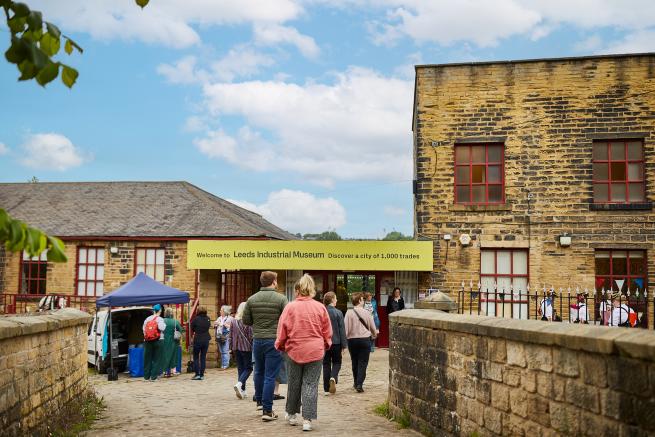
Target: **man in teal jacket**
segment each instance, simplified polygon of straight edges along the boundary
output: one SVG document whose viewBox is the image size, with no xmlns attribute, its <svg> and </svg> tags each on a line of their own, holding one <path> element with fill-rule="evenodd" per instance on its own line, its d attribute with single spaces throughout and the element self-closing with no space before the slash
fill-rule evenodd
<svg viewBox="0 0 655 437">
<path fill-rule="evenodd" d="M 252 326 L 253 330 L 253 352 L 255 363 L 254 376 L 255 394 L 258 409 L 262 407 L 262 421 L 275 421 L 278 416 L 273 410 L 273 396 L 276 377 L 282 364 L 282 355 L 274 346 L 279 318 L 288 301 L 283 295 L 277 292 L 277 273 L 269 271 L 263 271 L 260 276 L 261 289 L 248 299 L 242 318 L 244 324 Z"/>
</svg>

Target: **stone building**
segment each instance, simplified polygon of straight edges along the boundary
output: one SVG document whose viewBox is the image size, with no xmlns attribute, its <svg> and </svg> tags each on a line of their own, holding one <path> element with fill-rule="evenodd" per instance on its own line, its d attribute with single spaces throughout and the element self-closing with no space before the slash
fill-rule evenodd
<svg viewBox="0 0 655 437">
<path fill-rule="evenodd" d="M 652 295 L 655 276 L 653 200 L 655 196 L 655 53 L 640 54 L 416 66 L 413 124 L 415 168 L 415 232 L 418 238 L 434 239 L 434 273 L 421 276 L 421 288 L 433 287 L 452 292 L 459 290 L 462 282 L 476 284 L 523 288 L 562 287 L 643 291 L 646 287 Z"/>
<path fill-rule="evenodd" d="M 66 295 L 73 306 L 93 311 L 96 297 L 117 288 L 142 271 L 160 282 L 190 293 L 192 299 L 207 307 L 210 316 L 215 316 L 221 304 L 234 305 L 258 289 L 258 271 L 191 270 L 187 268 L 187 241 L 191 239 L 296 239 L 292 235 L 268 222 L 258 215 L 215 196 L 187 182 L 146 182 L 40 183 L 0 183 L 0 205 L 11 215 L 62 239 L 65 244 L 68 263 L 48 263 L 45 256 L 30 258 L 20 253 L 7 253 L 0 257 L 0 309 L 4 312 L 20 312 L 32 305 L 44 294 Z"/>
</svg>

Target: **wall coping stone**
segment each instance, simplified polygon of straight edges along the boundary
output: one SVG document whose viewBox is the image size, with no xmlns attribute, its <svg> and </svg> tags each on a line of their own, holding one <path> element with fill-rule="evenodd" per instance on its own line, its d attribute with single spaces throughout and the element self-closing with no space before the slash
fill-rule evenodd
<svg viewBox="0 0 655 437">
<path fill-rule="evenodd" d="M 34 315 L 24 315 L 5 317 L 0 317 L 0 340 L 26 335 L 30 335 L 79 325 L 86 325 L 91 321 L 92 317 L 90 314 L 76 309 L 68 308 Z"/>
<path fill-rule="evenodd" d="M 454 314 L 435 310 L 407 309 L 389 315 L 391 323 L 412 325 L 441 330 L 459 332 L 483 336 L 502 338 L 515 341 L 551 346 L 559 346 L 575 350 L 606 354 L 613 354 L 655 362 L 655 332 L 642 329 L 614 328 L 581 324 L 559 323 L 536 320 L 522 320 L 485 316 Z"/>
</svg>

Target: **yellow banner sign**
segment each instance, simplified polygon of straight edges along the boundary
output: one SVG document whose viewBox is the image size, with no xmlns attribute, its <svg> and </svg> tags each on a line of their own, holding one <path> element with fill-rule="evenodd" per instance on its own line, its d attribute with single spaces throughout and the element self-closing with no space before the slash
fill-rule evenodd
<svg viewBox="0 0 655 437">
<path fill-rule="evenodd" d="M 267 240 L 189 240 L 187 251 L 188 257 L 186 266 L 190 269 L 287 270 L 338 270 L 405 271 L 433 271 L 433 245 L 431 241 L 289 241 Z"/>
</svg>

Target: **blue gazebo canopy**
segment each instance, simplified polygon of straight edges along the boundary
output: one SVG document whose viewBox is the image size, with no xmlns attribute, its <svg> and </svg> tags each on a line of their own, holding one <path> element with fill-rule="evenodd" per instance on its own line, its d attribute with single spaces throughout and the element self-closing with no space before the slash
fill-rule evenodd
<svg viewBox="0 0 655 437">
<path fill-rule="evenodd" d="M 164 304 L 180 304 L 190 302 L 189 294 L 174 288 L 164 285 L 148 276 L 144 273 L 139 273 L 128 282 L 117 289 L 96 300 L 96 307 L 117 307 L 147 305 Z"/>
</svg>

